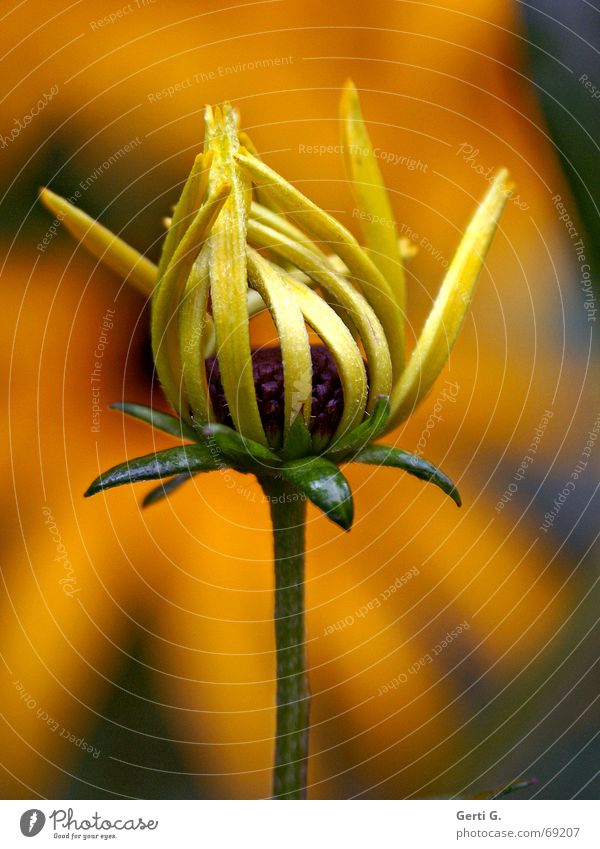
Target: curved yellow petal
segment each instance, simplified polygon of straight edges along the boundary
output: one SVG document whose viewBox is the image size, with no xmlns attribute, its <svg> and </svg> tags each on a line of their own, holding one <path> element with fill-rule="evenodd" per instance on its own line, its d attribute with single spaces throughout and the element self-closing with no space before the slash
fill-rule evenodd
<svg viewBox="0 0 600 849">
<path fill-rule="evenodd" d="M 248 252 L 248 273 L 250 284 L 258 292 L 270 311 L 279 335 L 283 363 L 285 407 L 284 414 L 284 439 L 297 414 L 302 410 L 307 426 L 310 422 L 310 412 L 312 397 L 312 364 L 309 340 L 302 313 L 288 286 L 284 283 L 277 271 L 259 254 L 249 247 Z"/>
<path fill-rule="evenodd" d="M 292 292 L 306 322 L 315 332 L 331 352 L 336 363 L 342 386 L 344 402 L 342 418 L 335 434 L 334 439 L 350 430 L 361 422 L 364 414 L 368 390 L 367 377 L 361 353 L 352 335 L 345 324 L 318 294 L 288 274 L 283 274 L 283 279 Z"/>
<path fill-rule="evenodd" d="M 186 402 L 182 396 L 181 369 L 179 358 L 179 341 L 177 325 L 175 317 L 183 292 L 183 288 L 201 248 L 226 202 L 231 191 L 229 183 L 223 182 L 212 191 L 204 204 L 199 209 L 193 221 L 178 244 L 153 296 L 151 329 L 153 356 L 158 375 L 168 399 L 179 414 L 187 417 Z"/>
<path fill-rule="evenodd" d="M 359 222 L 365 244 L 371 254 L 372 259 L 391 286 L 397 301 L 403 312 L 405 308 L 405 280 L 403 263 L 398 246 L 398 236 L 392 208 L 361 112 L 359 97 L 353 82 L 349 79 L 345 85 L 340 104 L 342 143 L 347 172 L 357 208 Z"/>
<path fill-rule="evenodd" d="M 280 214 L 254 201 L 251 207 L 251 219 L 266 226 L 300 243 L 330 265 L 333 271 L 341 274 L 348 275 L 348 270 L 342 260 L 335 254 L 325 254 L 310 238 L 291 222 L 287 216 Z M 326 293 L 325 298 L 330 306 L 336 311 L 352 333 L 356 336 L 356 327 L 347 314 L 340 306 L 335 299 Z M 313 287 L 316 283 L 307 275 L 294 268 L 292 264 L 288 262 L 286 270 L 291 273 L 299 280 L 306 285 Z"/>
<path fill-rule="evenodd" d="M 207 307 L 210 283 L 208 252 L 205 245 L 195 261 L 186 282 L 183 298 L 177 314 L 179 341 L 179 350 L 182 370 L 183 388 L 192 412 L 195 426 L 205 424 L 209 421 L 211 408 L 205 368 L 206 337 L 212 330 L 212 322 L 207 311 Z"/>
<path fill-rule="evenodd" d="M 109 230 L 65 199 L 46 188 L 41 188 L 39 195 L 40 199 L 44 204 L 79 242 L 99 260 L 147 297 L 153 292 L 157 278 L 157 266 Z"/>
<path fill-rule="evenodd" d="M 247 293 L 248 289 L 246 259 L 246 229 L 251 197 L 250 181 L 234 158 L 238 150 L 237 123 L 235 113 L 229 104 L 224 104 L 223 109 L 206 109 L 206 143 L 214 153 L 209 185 L 225 179 L 231 183 L 231 194 L 214 226 L 209 246 L 210 262 L 211 299 L 216 335 L 217 353 L 224 392 L 236 429 L 249 438 L 266 445 L 267 441 L 261 420 L 255 392 L 251 357 Z"/>
<path fill-rule="evenodd" d="M 404 262 L 413 258 L 418 254 L 419 250 L 418 246 L 413 243 L 408 239 L 401 236 L 398 240 L 398 253 Z M 350 274 L 349 270 L 339 256 L 332 254 L 324 254 L 328 262 L 337 273 L 348 275 Z"/>
<path fill-rule="evenodd" d="M 279 206 L 270 198 L 264 193 L 260 187 L 255 187 L 254 195 L 259 203 L 266 209 L 272 210 L 275 213 L 280 212 Z M 249 135 L 246 131 L 240 131 L 238 134 L 238 139 L 241 146 L 247 150 L 254 156 L 260 159 L 260 154 Z"/>
<path fill-rule="evenodd" d="M 253 181 L 260 185 L 265 193 L 274 199 L 295 223 L 315 238 L 329 245 L 332 251 L 340 257 L 363 291 L 366 299 L 371 306 L 384 329 L 391 358 L 394 381 L 398 379 L 404 366 L 403 313 L 388 283 L 372 260 L 360 246 L 354 237 L 344 226 L 321 209 L 269 167 L 253 156 L 239 153 L 237 158 L 250 175 Z"/>
<path fill-rule="evenodd" d="M 209 151 L 198 154 L 173 212 L 165 238 L 159 264 L 159 275 L 162 276 L 169 264 L 178 245 L 192 221 L 192 217 L 196 212 L 205 198 L 213 154 Z"/>
<path fill-rule="evenodd" d="M 216 336 L 214 327 L 214 323 L 211 317 L 207 315 L 207 329 L 206 336 L 204 340 L 204 356 L 207 357 L 215 355 L 216 347 Z M 265 309 L 265 305 L 259 294 L 250 288 L 247 293 L 248 311 L 249 317 L 251 318 L 260 313 Z"/>
<path fill-rule="evenodd" d="M 301 244 L 251 219 L 248 226 L 248 239 L 259 247 L 267 248 L 273 253 L 290 261 L 298 268 L 315 280 L 347 314 L 349 319 L 357 328 L 365 349 L 369 374 L 369 410 L 377 396 L 390 394 L 392 382 L 392 371 L 389 348 L 383 329 L 375 313 L 366 299 L 344 278 L 334 273 L 328 265 L 315 254 Z"/>
<path fill-rule="evenodd" d="M 511 190 L 506 169 L 501 169 L 498 173 L 486 195 L 471 220 L 449 267 L 435 302 L 399 382 L 394 389 L 391 400 L 392 410 L 387 430 L 391 429 L 407 418 L 429 390 L 444 366 L 459 332 L 472 298 L 472 294 L 502 211 Z"/>
<path fill-rule="evenodd" d="M 324 259 L 327 257 L 310 238 L 291 222 L 289 218 L 270 209 L 257 202 L 253 202 L 251 206 L 251 218 L 264 225 L 270 227 L 288 237 L 299 242 L 306 247 Z"/>
</svg>

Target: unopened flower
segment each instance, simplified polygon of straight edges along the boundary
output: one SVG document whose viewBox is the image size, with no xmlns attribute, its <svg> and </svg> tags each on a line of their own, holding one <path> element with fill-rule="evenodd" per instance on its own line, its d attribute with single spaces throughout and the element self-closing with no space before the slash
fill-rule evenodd
<svg viewBox="0 0 600 849">
<path fill-rule="evenodd" d="M 118 408 L 184 440 L 185 444 L 124 463 L 100 476 L 87 491 L 91 494 L 123 483 L 170 477 L 171 481 L 151 493 L 146 502 L 157 500 L 194 474 L 228 466 L 264 479 L 276 475 L 290 482 L 346 529 L 352 523 L 352 496 L 338 463 L 350 461 L 395 466 L 436 484 L 460 503 L 455 487 L 444 474 L 422 458 L 372 441 L 404 421 L 428 392 L 444 366 L 465 317 L 480 270 L 510 188 L 506 171 L 500 169 L 464 234 L 416 345 L 406 358 L 404 263 L 412 248 L 398 238 L 388 195 L 362 118 L 356 89 L 348 82 L 341 100 L 341 121 L 346 163 L 362 230 L 362 246 L 348 230 L 262 161 L 248 137 L 239 130 L 237 113 L 230 104 L 206 109 L 204 149 L 197 157 L 169 223 L 158 268 L 67 201 L 44 189 L 40 197 L 89 250 L 152 299 L 152 345 L 157 374 L 176 416 L 125 402 Z M 279 346 L 262 350 L 252 349 L 250 327 L 252 317 L 267 308 L 278 334 Z M 309 330 L 321 341 L 312 346 Z"/>
</svg>

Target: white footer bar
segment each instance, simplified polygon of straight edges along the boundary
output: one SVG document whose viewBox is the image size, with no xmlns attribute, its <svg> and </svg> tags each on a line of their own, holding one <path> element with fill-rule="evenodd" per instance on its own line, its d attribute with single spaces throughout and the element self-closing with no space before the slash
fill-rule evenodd
<svg viewBox="0 0 600 849">
<path fill-rule="evenodd" d="M 290 802 L 246 801 L 30 801 L 0 801 L 0 846 L 5 847 L 79 845 L 112 845 L 120 847 L 164 847 L 168 849 L 199 847 L 210 849 L 329 849 L 387 849 L 393 847 L 408 849 L 459 847 L 477 849 L 481 847 L 534 846 L 597 849 L 600 845 L 600 803 L 592 801 L 335 801 Z"/>
</svg>

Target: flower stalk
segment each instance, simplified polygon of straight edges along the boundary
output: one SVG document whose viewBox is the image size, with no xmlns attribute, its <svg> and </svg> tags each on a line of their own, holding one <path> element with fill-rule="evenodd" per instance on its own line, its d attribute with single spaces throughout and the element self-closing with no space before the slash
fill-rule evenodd
<svg viewBox="0 0 600 849">
<path fill-rule="evenodd" d="M 273 799 L 305 799 L 307 795 L 307 776 L 310 696 L 306 657 L 305 630 L 305 533 L 306 499 L 296 487 L 282 479 L 272 477 L 263 479 L 262 486 L 269 503 L 273 529 L 275 584 L 276 704 L 276 725 L 273 788 Z"/>
</svg>

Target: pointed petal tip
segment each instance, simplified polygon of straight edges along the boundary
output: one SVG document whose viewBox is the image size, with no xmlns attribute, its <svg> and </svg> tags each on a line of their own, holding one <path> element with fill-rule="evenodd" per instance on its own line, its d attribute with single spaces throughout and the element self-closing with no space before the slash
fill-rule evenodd
<svg viewBox="0 0 600 849">
<path fill-rule="evenodd" d="M 38 198 L 50 211 L 55 212 L 65 205 L 67 203 L 65 199 L 48 188 L 44 186 L 40 186 L 38 190 Z"/>
<path fill-rule="evenodd" d="M 470 230 L 479 234 L 476 239 L 483 240 L 475 250 L 475 244 L 472 247 L 479 260 L 479 267 L 481 267 L 502 213 L 506 204 L 510 199 L 516 184 L 511 178 L 507 168 L 501 166 L 496 173 L 486 193 L 475 212 L 465 233 L 465 237 Z M 467 239 L 463 238 L 457 253 Z"/>
<path fill-rule="evenodd" d="M 502 193 L 506 196 L 507 200 L 509 198 L 516 187 L 516 183 L 511 177 L 509 170 L 505 167 L 500 167 L 494 177 L 492 184 L 492 188 L 501 188 Z"/>
<path fill-rule="evenodd" d="M 358 92 L 356 87 L 352 79 L 349 76 L 344 83 L 340 97 L 340 110 L 343 116 L 349 116 L 356 112 L 360 108 Z"/>
</svg>

